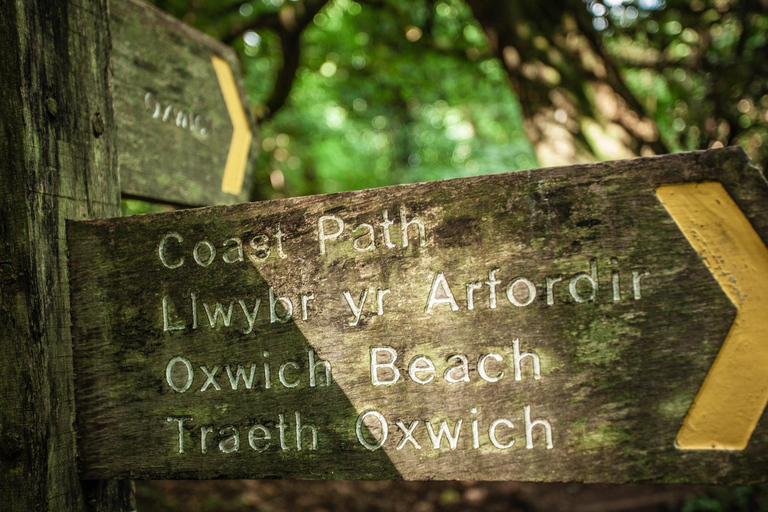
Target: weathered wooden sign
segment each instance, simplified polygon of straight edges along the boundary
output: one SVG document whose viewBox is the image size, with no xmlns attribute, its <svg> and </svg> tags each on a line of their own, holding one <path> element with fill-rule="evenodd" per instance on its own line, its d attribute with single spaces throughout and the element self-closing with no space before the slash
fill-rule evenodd
<svg viewBox="0 0 768 512">
<path fill-rule="evenodd" d="M 730 148 L 662 157 L 494 175 L 346 193 L 69 224 L 78 421 L 84 475 L 89 478 L 382 478 L 624 482 L 766 482 L 768 427 L 759 424 L 768 396 L 768 331 L 766 325 L 768 254 L 768 183 L 741 150 Z"/>
<path fill-rule="evenodd" d="M 157 201 L 187 205 L 231 204 L 247 200 L 251 178 L 245 167 L 253 163 L 257 152 L 237 57 L 232 49 L 178 21 L 161 11 L 138 0 L 111 0 L 112 64 L 114 79 L 114 106 L 117 135 L 118 162 L 123 194 Z"/>
</svg>

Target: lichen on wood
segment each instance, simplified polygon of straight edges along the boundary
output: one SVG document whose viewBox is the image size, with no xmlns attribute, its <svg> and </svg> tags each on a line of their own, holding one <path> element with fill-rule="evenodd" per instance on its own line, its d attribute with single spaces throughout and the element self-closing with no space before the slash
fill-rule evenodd
<svg viewBox="0 0 768 512">
<path fill-rule="evenodd" d="M 572 167 L 527 171 L 361 191 L 70 224 L 76 365 L 84 470 L 90 477 L 175 478 L 381 478 L 625 482 L 629 481 L 735 483 L 764 481 L 768 432 L 759 426 L 743 453 L 684 452 L 674 448 L 675 435 L 737 312 L 655 195 L 656 188 L 668 183 L 720 181 L 763 240 L 768 240 L 767 181 L 738 148 Z M 332 367 L 332 381 L 326 382 L 324 360 Z"/>
</svg>

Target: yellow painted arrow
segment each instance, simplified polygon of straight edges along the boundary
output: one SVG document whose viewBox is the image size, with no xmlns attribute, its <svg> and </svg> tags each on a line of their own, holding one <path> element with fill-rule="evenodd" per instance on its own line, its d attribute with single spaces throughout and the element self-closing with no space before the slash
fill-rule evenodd
<svg viewBox="0 0 768 512">
<path fill-rule="evenodd" d="M 252 138 L 252 134 L 234 77 L 231 67 L 225 60 L 217 56 L 213 56 L 212 59 L 214 67 L 233 127 L 233 132 L 222 181 L 222 191 L 235 195 L 241 192 L 244 179 L 246 166 Z"/>
<path fill-rule="evenodd" d="M 676 446 L 683 450 L 744 450 L 768 401 L 768 249 L 748 220 L 719 182 L 705 182 L 662 186 L 656 189 L 656 195 L 671 215 L 693 248 L 700 254 L 708 268 L 737 309 L 737 316 L 676 437 Z"/>
</svg>

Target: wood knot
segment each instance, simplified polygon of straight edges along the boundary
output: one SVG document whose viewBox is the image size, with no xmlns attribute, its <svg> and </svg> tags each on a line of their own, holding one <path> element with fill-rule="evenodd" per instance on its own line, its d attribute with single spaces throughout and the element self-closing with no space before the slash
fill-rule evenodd
<svg viewBox="0 0 768 512">
<path fill-rule="evenodd" d="M 58 106 L 57 101 L 53 98 L 47 98 L 44 103 L 47 111 L 50 116 L 54 118 L 58 116 Z"/>
<path fill-rule="evenodd" d="M 96 113 L 91 117 L 93 132 L 95 137 L 98 138 L 104 133 L 105 129 L 105 124 L 100 114 L 101 113 Z"/>
</svg>

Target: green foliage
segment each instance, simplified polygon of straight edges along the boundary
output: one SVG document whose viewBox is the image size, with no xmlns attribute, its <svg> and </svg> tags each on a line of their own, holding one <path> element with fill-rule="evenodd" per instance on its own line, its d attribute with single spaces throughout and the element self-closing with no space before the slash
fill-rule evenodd
<svg viewBox="0 0 768 512">
<path fill-rule="evenodd" d="M 768 78 L 765 71 L 768 64 L 768 15 L 764 3 L 746 0 L 669 0 L 664 8 L 650 12 L 642 10 L 634 21 L 628 22 L 617 16 L 613 16 L 613 26 L 606 30 L 603 40 L 621 68 L 631 89 L 643 102 L 648 112 L 655 120 L 664 141 L 671 150 L 690 150 L 734 144 L 743 146 L 754 160 L 763 165 L 768 161 Z M 620 3 L 607 11 L 625 12 L 627 8 Z"/>
<path fill-rule="evenodd" d="M 326 192 L 533 167 L 537 161 L 523 129 L 521 108 L 507 75 L 511 75 L 525 104 L 528 121 L 552 102 L 553 92 L 572 101 L 581 112 L 557 111 L 562 119 L 573 116 L 577 124 L 566 125 L 596 158 L 616 157 L 606 137 L 590 138 L 583 119 L 620 124 L 631 131 L 645 115 L 654 121 L 660 138 L 653 151 L 675 151 L 741 144 L 759 165 L 768 161 L 768 50 L 768 15 L 761 0 L 542 0 L 494 10 L 510 19 L 498 25 L 496 33 L 515 45 L 520 61 L 514 65 L 498 60 L 475 16 L 477 7 L 491 8 L 494 2 L 483 0 L 456 0 L 247 0 L 156 0 L 157 6 L 236 47 L 241 52 L 248 90 L 255 112 L 266 119 L 261 123 L 263 153 L 259 161 L 254 199 Z M 636 100 L 625 113 L 606 114 L 593 83 L 603 75 L 586 56 L 585 46 L 599 45 Z M 270 99 L 292 86 L 281 74 L 286 52 L 300 59 L 287 103 L 273 113 L 266 107 Z M 645 143 L 657 137 L 641 126 L 640 141 L 627 142 L 634 151 L 646 151 Z M 285 48 L 286 34 L 293 30 L 302 35 L 296 48 Z M 618 130 L 607 130 L 608 138 L 626 139 Z"/>
<path fill-rule="evenodd" d="M 277 197 L 356 189 L 536 167 L 536 158 L 523 132 L 520 106 L 499 63 L 489 56 L 485 37 L 466 6 L 460 2 L 442 3 L 432 10 L 427 2 L 390 1 L 377 8 L 347 0 L 336 0 L 318 14 L 303 35 L 301 62 L 289 101 L 274 118 L 262 124 L 263 152 L 259 161 L 258 197 Z M 257 49 L 240 43 L 249 93 L 254 104 L 264 104 L 271 90 L 270 80 L 280 63 L 278 42 L 265 32 Z"/>
<path fill-rule="evenodd" d="M 171 207 L 160 204 L 154 204 L 139 200 L 129 199 L 122 199 L 121 205 L 122 215 L 125 216 L 141 214 L 154 213 L 171 210 Z"/>
</svg>

